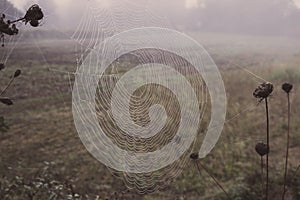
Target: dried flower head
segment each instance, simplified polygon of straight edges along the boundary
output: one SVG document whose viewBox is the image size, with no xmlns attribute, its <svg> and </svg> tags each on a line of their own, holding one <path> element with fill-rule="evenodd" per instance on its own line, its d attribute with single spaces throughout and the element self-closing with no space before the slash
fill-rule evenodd
<svg viewBox="0 0 300 200">
<path fill-rule="evenodd" d="M 199 158 L 199 154 L 196 152 L 195 152 L 191 154 L 190 157 L 191 159 L 196 160 Z"/>
<path fill-rule="evenodd" d="M 0 102 L 4 104 L 9 106 L 12 105 L 13 105 L 13 104 L 12 100 L 6 97 L 1 97 L 0 100 Z"/>
<path fill-rule="evenodd" d="M 36 4 L 34 4 L 34 5 L 30 7 L 27 11 L 25 17 L 24 15 L 25 23 L 30 22 L 30 23 L 33 27 L 37 27 L 39 24 L 39 20 L 42 20 L 44 16 L 44 13 L 43 13 L 41 8 Z"/>
<path fill-rule="evenodd" d="M 255 90 L 253 93 L 253 96 L 256 98 L 263 98 L 263 99 L 268 97 L 273 91 L 273 84 L 268 82 L 263 82 L 265 83 L 260 84 Z"/>
<path fill-rule="evenodd" d="M 0 71 L 4 69 L 5 68 L 5 64 L 4 63 L 0 63 Z"/>
<path fill-rule="evenodd" d="M 39 21 L 37 20 L 31 20 L 30 23 L 31 26 L 34 27 L 38 27 L 39 25 Z"/>
<path fill-rule="evenodd" d="M 21 70 L 17 69 L 19 70 L 16 70 L 14 74 L 14 78 L 15 78 L 21 75 Z"/>
<path fill-rule="evenodd" d="M 285 82 L 287 83 L 282 84 L 282 88 L 286 93 L 290 93 L 291 89 L 292 91 L 293 85 L 292 84 Z"/>
<path fill-rule="evenodd" d="M 263 156 L 269 153 L 269 149 L 268 145 L 262 142 L 260 142 L 256 144 L 255 149 L 257 153 L 261 156 Z"/>
</svg>

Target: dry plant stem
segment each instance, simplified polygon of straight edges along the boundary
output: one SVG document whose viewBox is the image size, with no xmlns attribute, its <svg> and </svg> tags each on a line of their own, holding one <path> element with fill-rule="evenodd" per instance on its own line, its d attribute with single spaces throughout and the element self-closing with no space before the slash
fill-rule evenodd
<svg viewBox="0 0 300 200">
<path fill-rule="evenodd" d="M 299 172 L 300 166 L 299 164 L 298 166 L 294 173 L 292 177 L 294 178 L 297 174 L 298 170 Z"/>
<path fill-rule="evenodd" d="M 297 168 L 292 176 L 290 183 L 294 182 L 293 181 L 293 178 L 296 176 L 298 171 L 299 171 L 300 167 L 300 166 L 299 164 Z M 287 187 L 285 192 L 287 192 L 289 190 Z"/>
<path fill-rule="evenodd" d="M 200 169 L 198 165 L 197 161 L 195 161 L 195 164 L 198 170 L 199 175 L 202 176 Z"/>
<path fill-rule="evenodd" d="M 261 156 L 261 177 L 262 181 L 261 179 L 262 183 L 262 187 L 261 190 L 262 194 L 261 195 L 261 199 L 263 200 L 264 196 L 264 183 L 263 168 L 263 156 Z"/>
<path fill-rule="evenodd" d="M 231 199 L 229 195 L 218 181 L 206 168 L 206 167 L 203 166 L 200 161 L 196 161 L 195 163 L 197 167 L 199 173 L 201 176 L 201 171 L 199 165 L 200 165 L 203 170 L 210 176 L 222 191 L 224 192 L 228 199 Z"/>
<path fill-rule="evenodd" d="M 284 180 L 283 191 L 282 196 L 282 200 L 284 200 L 286 191 L 287 177 L 288 160 L 289 152 L 289 142 L 290 126 L 290 97 L 289 93 L 287 93 L 288 105 L 288 121 L 287 138 L 286 155 L 285 165 Z"/>
<path fill-rule="evenodd" d="M 18 19 L 10 22 L 10 24 L 12 24 L 25 19 L 25 17 Z"/>
<path fill-rule="evenodd" d="M 269 165 L 268 167 L 269 161 L 269 151 L 266 155 L 266 200 L 268 200 L 268 196 L 269 182 Z M 269 149 L 269 117 L 268 104 L 268 100 L 269 99 L 265 98 L 266 111 L 267 125 L 267 146 Z"/>
<path fill-rule="evenodd" d="M 16 77 L 12 77 L 11 79 L 5 88 L 1 91 L 0 96 L 2 96 L 10 86 L 13 82 L 15 78 Z"/>
</svg>

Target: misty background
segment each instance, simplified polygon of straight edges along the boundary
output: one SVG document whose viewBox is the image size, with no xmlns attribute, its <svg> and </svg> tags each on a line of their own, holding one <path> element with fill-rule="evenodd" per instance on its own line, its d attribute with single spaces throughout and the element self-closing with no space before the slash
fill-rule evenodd
<svg viewBox="0 0 300 200">
<path fill-rule="evenodd" d="M 176 29 L 182 31 L 196 31 L 211 32 L 230 33 L 252 35 L 300 37 L 300 0 L 220 0 L 162 0 L 158 1 L 138 0 L 124 0 L 122 3 L 134 8 L 139 9 L 152 10 L 156 11 L 154 15 L 164 15 L 164 19 Z M 10 9 L 10 13 L 21 17 L 32 4 L 36 3 L 40 5 L 45 13 L 45 18 L 43 24 L 43 28 L 48 29 L 71 30 L 75 30 L 86 12 L 89 6 L 110 9 L 110 6 L 118 4 L 121 1 L 109 0 L 15 0 L 0 0 L 1 4 L 1 13 Z M 122 17 L 127 18 L 126 14 L 130 15 L 126 7 L 120 6 L 118 12 L 124 12 Z"/>
</svg>

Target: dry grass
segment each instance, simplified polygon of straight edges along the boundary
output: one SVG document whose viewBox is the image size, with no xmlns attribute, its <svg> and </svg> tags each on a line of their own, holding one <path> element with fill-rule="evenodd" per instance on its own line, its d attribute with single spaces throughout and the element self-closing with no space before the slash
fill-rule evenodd
<svg viewBox="0 0 300 200">
<path fill-rule="evenodd" d="M 1 106 L 0 115 L 4 115 L 10 127 L 9 131 L 0 135 L 0 183 L 15 183 L 17 177 L 22 177 L 26 183 L 34 183 L 37 177 L 41 176 L 41 171 L 45 166 L 45 161 L 53 163 L 47 172 L 52 179 L 63 185 L 65 194 L 71 194 L 73 189 L 83 199 L 96 199 L 97 195 L 101 199 L 117 199 L 117 197 L 127 199 L 226 199 L 220 190 L 206 173 L 202 173 L 202 180 L 198 177 L 196 169 L 191 162 L 176 180 L 160 192 L 152 195 L 140 196 L 133 191 L 126 192 L 127 188 L 121 180 L 111 174 L 109 170 L 90 155 L 81 143 L 77 135 L 73 122 L 71 110 L 71 96 L 68 79 L 73 77 L 63 73 L 51 73 L 47 68 L 74 71 L 74 55 L 65 49 L 61 50 L 60 58 L 55 57 L 57 48 L 43 47 L 43 51 L 47 51 L 46 62 L 34 53 L 38 50 L 29 45 L 23 47 L 26 51 L 17 50 L 10 62 L 6 72 L 13 72 L 18 66 L 23 72 L 8 94 L 15 101 L 15 105 L 9 108 Z M 227 92 L 228 104 L 227 122 L 220 140 L 214 150 L 202 161 L 205 165 L 222 184 L 234 199 L 248 199 L 260 197 L 261 180 L 260 175 L 260 159 L 255 152 L 255 144 L 264 138 L 265 122 L 264 104 L 256 106 L 257 100 L 252 97 L 253 90 L 258 84 L 257 79 L 239 68 L 221 71 Z M 270 148 L 270 199 L 280 199 L 283 180 L 282 171 L 284 167 L 286 120 L 286 97 L 280 87 L 285 80 L 293 83 L 295 88 L 291 94 L 292 107 L 291 112 L 292 118 L 290 130 L 290 137 L 289 168 L 294 169 L 299 165 L 300 149 L 300 120 L 296 105 L 300 105 L 300 93 L 297 88 L 300 88 L 300 71 L 298 67 L 300 56 L 297 54 L 290 57 L 289 61 L 264 63 L 247 68 L 275 85 L 274 92 L 269 100 L 270 112 Z M 286 199 L 299 199 L 299 174 L 292 180 L 292 169 L 288 179 Z M 16 193 L 12 193 L 13 199 L 27 199 L 16 189 Z M 233 55 L 234 60 L 241 65 L 243 60 Z M 220 57 L 216 62 L 223 65 L 224 60 Z M 72 190 L 66 182 L 72 182 Z M 50 189 L 42 194 L 47 196 Z M 8 80 L 2 77 L 1 83 Z M 247 59 L 253 59 L 252 53 Z M 22 55 L 19 61 L 15 58 Z M 20 191 L 22 186 L 17 185 Z M 245 109 L 253 106 L 253 109 Z"/>
</svg>

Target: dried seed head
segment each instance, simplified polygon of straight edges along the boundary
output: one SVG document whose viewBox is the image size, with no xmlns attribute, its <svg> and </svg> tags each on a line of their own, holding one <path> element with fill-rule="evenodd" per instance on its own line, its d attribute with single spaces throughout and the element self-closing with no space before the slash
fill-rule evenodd
<svg viewBox="0 0 300 200">
<path fill-rule="evenodd" d="M 293 86 L 293 85 L 289 83 L 285 83 L 283 84 L 282 85 L 282 89 L 287 93 L 288 93 L 292 90 Z"/>
<path fill-rule="evenodd" d="M 260 142 L 256 144 L 255 149 L 257 153 L 261 156 L 263 156 L 269 153 L 269 147 L 267 146 L 268 145 L 262 142 Z"/>
<path fill-rule="evenodd" d="M 196 152 L 195 152 L 191 154 L 190 157 L 191 159 L 196 160 L 199 158 L 199 154 Z"/>
<path fill-rule="evenodd" d="M 36 25 L 37 27 L 39 23 L 38 21 L 43 19 L 44 15 L 44 13 L 43 13 L 41 8 L 36 4 L 34 4 L 34 5 L 30 7 L 27 11 L 25 16 L 24 17 L 24 18 L 26 22 L 30 22 L 31 25 L 35 27 Z"/>
<path fill-rule="evenodd" d="M 19 70 L 16 70 L 14 74 L 14 78 L 18 77 L 19 75 L 20 77 L 21 71 L 22 70 L 17 69 Z"/>
<path fill-rule="evenodd" d="M 12 105 L 13 105 L 13 104 L 12 100 L 6 97 L 2 97 L 1 99 L 0 97 L 0 102 L 4 104 L 9 106 Z"/>
<path fill-rule="evenodd" d="M 5 64 L 4 63 L 0 63 L 0 71 L 4 69 L 5 68 Z"/>
<path fill-rule="evenodd" d="M 38 20 L 31 20 L 30 23 L 31 26 L 34 27 L 38 27 L 39 25 L 39 24 Z"/>
<path fill-rule="evenodd" d="M 273 91 L 273 84 L 268 82 L 263 82 L 265 83 L 260 84 L 255 90 L 253 93 L 253 96 L 256 98 L 267 98 Z"/>
</svg>

